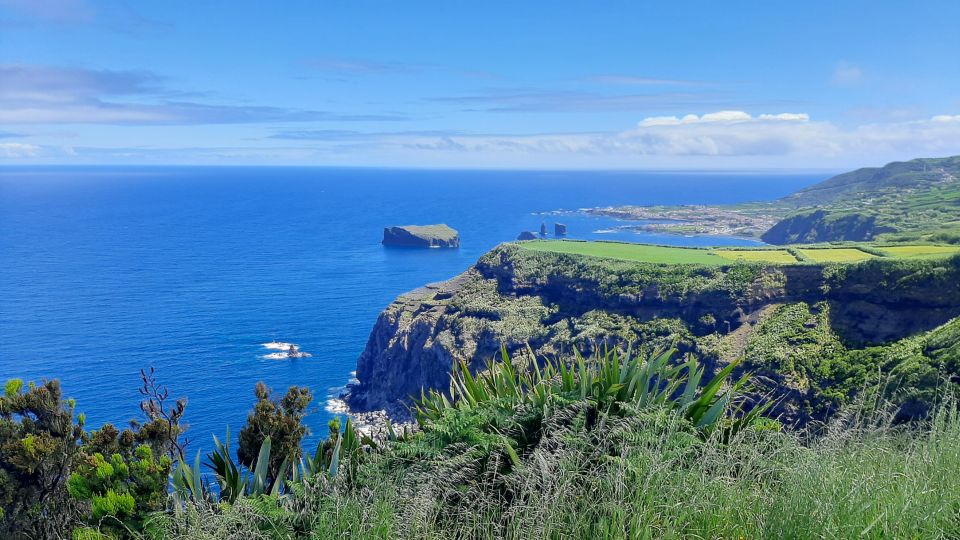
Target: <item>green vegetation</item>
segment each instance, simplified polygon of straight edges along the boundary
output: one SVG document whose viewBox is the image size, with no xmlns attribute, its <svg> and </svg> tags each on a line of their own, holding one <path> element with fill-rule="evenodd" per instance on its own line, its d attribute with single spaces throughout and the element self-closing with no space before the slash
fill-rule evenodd
<svg viewBox="0 0 960 540">
<path fill-rule="evenodd" d="M 757 406 L 750 374 L 733 377 L 739 366 L 735 361 L 708 378 L 708 370 L 692 357 L 675 364 L 671 352 L 638 354 L 612 349 L 592 355 L 535 361 L 531 352 L 510 357 L 505 352 L 474 376 L 463 363 L 453 374 L 448 391 L 426 393 L 416 404 L 416 427 L 399 432 L 388 424 L 376 439 L 363 436 L 349 423 L 331 422 L 329 436 L 313 453 L 296 460 L 285 459 L 273 481 L 269 480 L 272 440 L 266 437 L 248 471 L 232 458 L 228 435 L 201 464 L 199 454 L 191 466 L 177 459 L 171 496 L 163 490 L 170 460 L 141 443 L 125 454 L 130 437 L 103 430 L 83 439 L 83 451 L 119 449 L 108 458 L 101 452 L 87 453 L 74 468 L 62 496 L 36 502 L 38 515 L 60 515 L 59 537 L 104 540 L 126 538 L 168 540 L 241 538 L 288 539 L 333 538 L 690 538 L 951 538 L 960 534 L 960 477 L 944 472 L 960 469 L 960 420 L 955 403 L 947 397 L 921 421 L 895 428 L 878 386 L 824 429 L 803 434 L 784 430 L 780 423 L 764 416 L 770 401 Z M 770 334 L 790 335 L 812 315 L 826 321 L 818 307 L 785 308 L 765 323 Z M 749 361 L 793 362 L 790 350 L 760 339 L 750 346 Z M 959 332 L 928 337 L 919 347 L 926 351 L 960 346 Z M 0 410 L 10 411 L 10 399 L 23 400 L 22 383 L 11 381 Z M 50 382 L 48 402 L 69 413 Z M 827 349 L 797 343 L 808 357 Z M 830 342 L 819 337 L 803 342 L 813 345 Z M 215 490 L 201 471 L 212 471 Z M 92 500 L 87 506 L 65 503 Z"/>
<path fill-rule="evenodd" d="M 586 213 L 647 222 L 635 227 L 642 230 L 668 233 L 758 237 L 769 244 L 808 244 L 840 241 L 902 243 L 942 243 L 960 245 L 960 156 L 932 158 L 890 163 L 881 168 L 866 168 L 839 175 L 774 201 L 759 201 L 728 206 L 627 206 L 589 209 Z"/>
<path fill-rule="evenodd" d="M 797 251 L 801 253 L 804 257 L 811 260 L 816 263 L 847 263 L 864 261 L 876 256 L 857 248 L 797 248 Z"/>
<path fill-rule="evenodd" d="M 521 244 L 525 249 L 601 257 L 629 261 L 653 263 L 718 265 L 728 263 L 705 249 L 683 248 L 610 242 L 587 242 L 556 240 L 544 240 L 528 242 Z"/>
<path fill-rule="evenodd" d="M 919 241 L 960 243 L 960 156 L 946 158 L 922 159 L 891 163 L 881 168 L 865 168 L 840 175 L 765 205 L 771 211 L 793 212 L 761 236 L 767 242 L 776 244 L 821 242 L 843 240 L 862 241 L 915 242 Z"/>
<path fill-rule="evenodd" d="M 437 224 L 433 225 L 414 225 L 385 227 L 382 243 L 388 245 L 410 247 L 459 247 L 460 240 L 458 232 L 445 224 Z"/>
<path fill-rule="evenodd" d="M 773 264 L 824 263 L 846 263 L 859 262 L 878 257 L 903 258 L 930 257 L 945 257 L 960 253 L 960 247 L 923 244 L 894 246 L 855 245 L 851 247 L 830 247 L 826 246 L 798 247 L 787 249 L 749 248 L 689 248 L 614 242 L 595 242 L 560 240 L 537 240 L 517 244 L 526 250 L 579 255 L 644 263 L 669 264 L 729 265 L 736 262 Z"/>
<path fill-rule="evenodd" d="M 612 352 L 565 362 L 532 363 L 529 355 L 492 362 L 487 372 L 473 376 L 464 370 L 456 371 L 447 396 L 435 392 L 420 401 L 417 430 L 399 433 L 388 425 L 379 440 L 362 439 L 349 424 L 342 432 L 336 424 L 315 456 L 322 466 L 310 467 L 304 461 L 279 489 L 246 489 L 227 501 L 207 491 L 186 493 L 170 510 L 154 516 L 158 539 L 264 538 L 269 539 L 336 538 L 528 539 L 539 538 L 952 538 L 960 534 L 960 477 L 946 472 L 960 469 L 960 422 L 955 403 L 947 401 L 924 422 L 894 429 L 880 407 L 865 415 L 859 407 L 819 432 L 800 435 L 756 414 L 742 416 L 744 380 L 733 383 L 730 371 L 721 372 L 703 386 L 692 382 L 703 370 L 691 360 L 674 367 L 664 355 L 640 356 Z"/>
<path fill-rule="evenodd" d="M 295 386 L 290 387 L 282 399 L 278 400 L 271 399 L 272 391 L 261 382 L 255 386 L 256 404 L 248 416 L 247 423 L 239 434 L 238 460 L 246 467 L 253 469 L 261 453 L 265 441 L 272 440 L 272 446 L 267 473 L 269 479 L 276 479 L 284 462 L 296 462 L 302 454 L 301 441 L 308 431 L 302 422 L 309 404 L 312 400 L 312 394 L 308 389 Z"/>
<path fill-rule="evenodd" d="M 762 265 L 726 261 L 706 250 L 645 245 L 598 242 L 535 241 L 504 245 L 479 258 L 477 267 L 492 276 L 508 267 L 512 279 L 535 286 L 553 280 L 589 283 L 589 294 L 607 298 L 641 294 L 651 286 L 655 286 L 661 295 L 681 298 L 708 291 L 735 297 L 744 294 L 761 273 Z M 553 251 L 573 246 L 591 253 L 604 253 L 611 246 L 623 253 L 654 253 L 664 260 L 656 264 L 595 255 L 575 254 Z M 666 262 L 689 257 L 704 258 L 712 263 L 677 264 Z M 500 297 L 495 288 L 487 302 L 498 302 Z"/>
<path fill-rule="evenodd" d="M 55 538 L 70 532 L 71 516 L 79 514 L 81 505 L 69 495 L 66 484 L 69 476 L 64 474 L 79 454 L 83 431 L 82 420 L 75 421 L 74 404 L 63 399 L 58 381 L 50 381 L 40 385 L 29 383 L 25 390 L 23 380 L 16 379 L 6 382 L 5 393 L 0 399 L 0 537 L 13 540 L 26 540 L 36 538 Z"/>
<path fill-rule="evenodd" d="M 877 249 L 888 256 L 907 258 L 920 257 L 946 256 L 960 254 L 960 246 L 917 245 L 910 246 L 879 246 Z"/>
<path fill-rule="evenodd" d="M 726 259 L 738 261 L 767 263 L 778 264 L 795 264 L 799 261 L 792 253 L 787 250 L 757 249 L 752 250 L 742 249 L 717 249 L 712 251 L 712 253 Z"/>
</svg>

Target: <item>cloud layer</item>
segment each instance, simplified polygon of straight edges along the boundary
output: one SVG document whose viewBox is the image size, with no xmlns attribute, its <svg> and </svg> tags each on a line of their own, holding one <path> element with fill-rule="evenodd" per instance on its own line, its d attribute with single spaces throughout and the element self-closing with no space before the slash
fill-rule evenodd
<svg viewBox="0 0 960 540">
<path fill-rule="evenodd" d="M 634 128 L 614 133 L 582 133 L 515 136 L 462 136 L 389 138 L 383 143 L 411 149 L 466 153 L 507 154 L 579 154 L 610 158 L 679 157 L 764 158 L 783 159 L 784 165 L 793 166 L 807 162 L 809 166 L 821 166 L 825 162 L 874 162 L 888 156 L 928 156 L 960 154 L 960 115 L 940 115 L 924 120 L 867 124 L 851 127 L 842 127 L 830 122 L 813 120 L 805 113 L 787 112 L 752 115 L 744 111 L 727 110 L 699 115 L 650 117 L 640 120 Z"/>
<path fill-rule="evenodd" d="M 387 121 L 404 120 L 402 116 L 391 114 L 348 114 L 267 106 L 209 104 L 178 100 L 185 95 L 167 88 L 162 78 L 149 72 L 97 70 L 32 65 L 0 64 L 0 124 L 69 124 L 74 123 L 128 125 L 173 124 L 232 124 L 274 122 Z"/>
</svg>

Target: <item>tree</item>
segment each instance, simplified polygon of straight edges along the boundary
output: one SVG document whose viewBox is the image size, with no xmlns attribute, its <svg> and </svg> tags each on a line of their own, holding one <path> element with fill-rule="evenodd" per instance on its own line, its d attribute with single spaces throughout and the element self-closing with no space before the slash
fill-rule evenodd
<svg viewBox="0 0 960 540">
<path fill-rule="evenodd" d="M 278 401 L 271 399 L 272 391 L 262 382 L 258 382 L 255 389 L 256 403 L 239 435 L 238 459 L 243 465 L 249 468 L 256 462 L 261 446 L 266 438 L 270 437 L 272 444 L 268 471 L 270 479 L 275 479 L 284 460 L 296 461 L 302 455 L 301 442 L 304 436 L 309 432 L 302 422 L 309 404 L 312 400 L 312 394 L 308 388 L 295 386 L 289 388 L 285 396 Z"/>
<path fill-rule="evenodd" d="M 66 487 L 73 463 L 80 450 L 84 418 L 81 413 L 74 422 L 74 402 L 63 400 L 59 382 L 54 380 L 38 385 L 31 382 L 24 393 L 22 380 L 14 379 L 7 382 L 4 395 L 0 399 L 0 538 L 9 539 L 64 538 L 69 537 L 72 524 L 78 519 L 83 505 L 69 496 Z"/>
<path fill-rule="evenodd" d="M 156 458 L 151 444 L 142 437 L 143 431 L 135 432 L 129 429 L 120 432 L 110 424 L 106 425 L 85 437 L 85 443 L 76 461 L 67 486 L 68 492 L 75 500 L 90 502 L 89 524 L 100 532 L 109 532 L 112 537 L 126 537 L 127 531 L 140 532 L 148 530 L 150 514 L 166 509 L 167 497 L 167 481 L 171 471 L 172 461 L 169 455 L 160 454 Z"/>
<path fill-rule="evenodd" d="M 176 400 L 168 406 L 169 396 L 169 389 L 165 386 L 158 384 L 155 378 L 155 369 L 152 367 L 147 370 L 141 370 L 142 387 L 138 390 L 144 397 L 140 405 L 141 410 L 147 418 L 147 423 L 141 424 L 135 421 L 131 422 L 132 426 L 136 431 L 139 441 L 149 443 L 155 452 L 168 455 L 172 460 L 185 460 L 185 449 L 188 443 L 186 438 L 180 439 L 189 426 L 183 420 L 187 399 L 182 397 Z"/>
<path fill-rule="evenodd" d="M 75 500 L 89 502 L 88 523 L 94 528 L 89 530 L 107 533 L 112 537 L 126 537 L 128 531 L 139 533 L 148 531 L 151 524 L 148 516 L 167 507 L 167 482 L 173 462 L 183 457 L 187 441 L 180 438 L 187 426 L 182 422 L 187 400 L 182 397 L 170 404 L 169 389 L 157 383 L 154 368 L 141 371 L 142 387 L 138 390 L 144 397 L 139 406 L 146 418 L 145 422 L 131 421 L 131 427 L 121 432 L 111 424 L 105 424 L 102 428 L 84 436 L 84 444 L 74 464 L 74 471 L 68 482 L 68 491 Z"/>
</svg>

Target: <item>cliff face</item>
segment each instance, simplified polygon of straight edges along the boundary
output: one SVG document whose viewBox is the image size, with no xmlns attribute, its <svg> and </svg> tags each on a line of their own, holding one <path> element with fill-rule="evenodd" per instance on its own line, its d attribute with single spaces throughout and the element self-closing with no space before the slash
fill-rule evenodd
<svg viewBox="0 0 960 540">
<path fill-rule="evenodd" d="M 419 226 L 415 225 L 386 227 L 384 230 L 382 243 L 387 246 L 433 248 L 455 248 L 460 246 L 460 237 L 456 230 L 444 224 Z"/>
<path fill-rule="evenodd" d="M 348 402 L 355 411 L 386 409 L 402 417 L 403 404 L 426 388 L 447 389 L 451 367 L 461 360 L 478 370 L 504 346 L 512 352 L 529 346 L 540 355 L 568 353 L 573 345 L 587 354 L 595 347 L 627 340 L 655 346 L 678 345 L 681 350 L 696 351 L 709 362 L 729 360 L 742 354 L 755 341 L 758 328 L 769 315 L 789 305 L 817 305 L 807 318 L 821 317 L 824 331 L 848 348 L 886 343 L 931 329 L 960 315 L 960 258 L 950 263 L 877 261 L 849 267 L 739 265 L 725 268 L 630 263 L 526 250 L 514 245 L 502 245 L 481 258 L 473 268 L 452 280 L 404 294 L 382 312 L 359 359 L 356 375 L 360 383 L 349 391 Z M 780 346 L 790 349 L 789 337 Z"/>
</svg>

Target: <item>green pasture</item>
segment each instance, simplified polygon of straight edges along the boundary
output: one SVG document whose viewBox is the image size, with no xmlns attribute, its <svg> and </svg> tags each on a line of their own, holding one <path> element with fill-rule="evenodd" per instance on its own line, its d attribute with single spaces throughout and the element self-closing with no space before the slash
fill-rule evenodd
<svg viewBox="0 0 960 540">
<path fill-rule="evenodd" d="M 789 251 L 780 249 L 755 249 L 751 250 L 741 249 L 716 249 L 711 252 L 727 260 L 753 262 L 763 262 L 777 264 L 795 264 L 799 261 Z"/>
<path fill-rule="evenodd" d="M 882 246 L 877 248 L 886 255 L 901 258 L 920 258 L 942 256 L 947 256 L 960 253 L 960 246 L 915 245 L 907 246 Z"/>
<path fill-rule="evenodd" d="M 519 243 L 526 250 L 571 254 L 637 262 L 667 264 L 696 264 L 720 266 L 727 265 L 737 261 L 775 264 L 801 264 L 787 249 L 756 248 L 693 248 L 611 242 L 595 242 L 560 240 L 536 240 Z M 880 257 L 856 247 L 807 247 L 796 249 L 809 263 L 853 263 Z M 871 251 L 878 252 L 889 258 L 921 258 L 945 256 L 960 254 L 960 246 L 916 245 L 871 246 Z"/>
<path fill-rule="evenodd" d="M 804 256 L 817 263 L 849 263 L 862 261 L 876 257 L 876 256 L 856 248 L 801 248 L 797 250 Z"/>
</svg>

